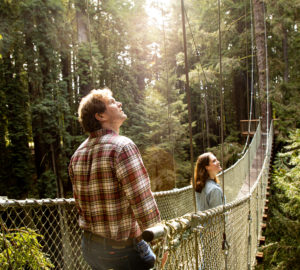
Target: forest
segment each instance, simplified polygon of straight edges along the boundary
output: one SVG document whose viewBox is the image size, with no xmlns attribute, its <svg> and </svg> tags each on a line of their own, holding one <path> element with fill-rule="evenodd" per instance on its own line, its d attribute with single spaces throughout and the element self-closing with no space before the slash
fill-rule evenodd
<svg viewBox="0 0 300 270">
<path fill-rule="evenodd" d="M 18 199 L 32 197 L 37 198 L 72 197 L 72 191 L 67 172 L 68 162 L 75 149 L 86 136 L 77 122 L 77 109 L 81 98 L 91 90 L 108 86 L 122 104 L 128 118 L 121 130 L 122 135 L 130 137 L 139 147 L 150 176 L 153 192 L 189 185 L 191 176 L 187 100 L 185 88 L 184 63 L 180 1 L 133 1 L 25 0 L 2 0 L 0 6 L 0 47 L 1 51 L 0 100 L 0 164 L 1 168 L 0 195 Z M 258 56 L 255 40 L 258 36 L 253 20 L 257 12 L 249 1 L 221 1 L 221 26 L 222 40 L 221 47 L 223 74 L 222 94 L 224 101 L 224 143 L 225 149 L 224 168 L 229 166 L 238 158 L 246 139 L 241 136 L 240 119 L 258 119 L 265 110 L 261 113 L 266 94 L 259 86 Z M 218 154 L 221 140 L 220 127 L 221 123 L 220 114 L 219 73 L 218 8 L 217 1 L 196 1 L 190 0 L 185 3 L 187 46 L 190 79 L 193 144 L 195 156 L 207 150 L 211 150 Z M 296 106 L 299 99 L 299 63 L 298 59 L 299 37 L 298 33 L 299 5 L 296 1 L 276 1 L 268 0 L 264 12 L 259 15 L 266 17 L 266 25 L 269 95 L 273 110 L 272 117 L 278 119 L 276 123 L 281 137 L 285 138 L 289 129 L 299 124 L 299 111 Z"/>
<path fill-rule="evenodd" d="M 121 134 L 129 137 L 138 145 L 150 177 L 152 190 L 157 191 L 182 187 L 190 184 L 191 175 L 187 99 L 180 1 L 133 0 L 0 0 L 0 195 L 14 199 L 72 197 L 72 190 L 67 169 L 70 158 L 78 146 L 86 137 L 77 120 L 77 110 L 80 99 L 92 89 L 109 87 L 117 100 L 121 101 L 128 119 L 122 127 Z M 220 155 L 221 123 L 224 122 L 224 169 L 236 161 L 245 144 L 245 137 L 241 136 L 240 120 L 258 119 L 266 113 L 266 99 L 270 102 L 269 114 L 275 121 L 277 149 L 282 151 L 274 165 L 274 191 L 282 203 L 274 214 L 281 222 L 275 231 L 290 224 L 299 232 L 299 180 L 300 74 L 299 49 L 300 45 L 299 24 L 299 0 L 267 0 L 263 1 L 227 0 L 221 1 L 220 9 L 222 42 L 218 40 L 218 1 L 204 0 L 185 0 L 185 9 L 187 47 L 191 100 L 192 139 L 195 156 L 209 150 Z M 267 40 L 265 46 L 267 53 L 261 58 L 259 43 L 260 38 Z M 222 100 L 220 94 L 220 74 L 219 49 L 222 56 Z M 279 247 L 271 244 L 270 261 L 274 264 L 274 252 Z M 299 258 L 299 250 L 287 248 L 287 252 Z M 268 86 L 266 93 L 261 81 L 264 76 Z M 220 118 L 223 101 L 224 110 L 223 119 Z M 270 228 L 276 244 L 276 233 Z M 285 182 L 285 174 L 290 178 Z M 259 20 L 264 24 L 257 24 Z"/>
</svg>

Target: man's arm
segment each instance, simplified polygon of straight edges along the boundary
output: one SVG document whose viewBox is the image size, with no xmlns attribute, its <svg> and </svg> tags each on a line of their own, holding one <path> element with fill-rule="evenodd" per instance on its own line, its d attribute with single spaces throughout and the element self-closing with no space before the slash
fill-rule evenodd
<svg viewBox="0 0 300 270">
<path fill-rule="evenodd" d="M 75 200 L 75 205 L 80 215 L 81 215 L 82 211 L 79 205 L 78 201 L 78 197 L 76 189 L 76 185 L 74 178 L 74 174 L 72 166 L 72 158 L 68 168 L 69 174 L 70 179 L 72 184 L 73 196 Z"/>
<path fill-rule="evenodd" d="M 134 143 L 130 143 L 124 146 L 120 154 L 118 155 L 116 165 L 116 171 L 117 177 L 121 183 L 122 187 L 123 187 L 136 219 L 142 231 L 146 229 L 146 228 L 154 226 L 156 223 L 160 222 L 160 214 L 156 203 L 151 190 L 149 177 L 145 167 L 144 166 L 141 156 L 137 147 Z"/>
</svg>

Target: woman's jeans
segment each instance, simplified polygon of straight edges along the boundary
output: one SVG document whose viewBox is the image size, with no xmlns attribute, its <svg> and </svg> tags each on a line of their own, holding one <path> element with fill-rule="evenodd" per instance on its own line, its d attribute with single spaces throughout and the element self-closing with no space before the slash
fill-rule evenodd
<svg viewBox="0 0 300 270">
<path fill-rule="evenodd" d="M 131 247 L 117 248 L 113 248 L 104 244 L 96 242 L 89 238 L 83 235 L 82 240 L 82 248 L 83 256 L 87 263 L 91 266 L 93 270 L 146 270 L 151 269 L 154 265 L 156 257 L 148 244 L 143 240 L 136 244 Z"/>
</svg>

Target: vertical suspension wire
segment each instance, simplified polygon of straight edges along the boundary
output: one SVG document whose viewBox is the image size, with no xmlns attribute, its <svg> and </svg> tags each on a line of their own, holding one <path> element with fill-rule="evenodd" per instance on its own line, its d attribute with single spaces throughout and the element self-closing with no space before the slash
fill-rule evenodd
<svg viewBox="0 0 300 270">
<path fill-rule="evenodd" d="M 251 112 L 249 105 L 250 107 L 249 96 L 249 76 L 248 72 L 249 68 L 248 55 L 248 43 L 247 26 L 247 0 L 244 0 L 244 4 L 245 22 L 245 34 L 246 32 L 245 39 L 245 47 L 246 65 L 246 85 L 247 103 L 247 109 L 248 119 L 249 121 L 251 116 L 250 114 L 250 110 Z M 246 142 L 247 141 L 248 141 L 249 136 L 249 132 L 247 138 Z"/>
<path fill-rule="evenodd" d="M 187 19 L 188 24 L 192 39 L 194 45 L 197 58 L 198 62 L 199 61 L 202 73 L 204 77 L 204 80 L 206 84 L 206 86 L 202 83 L 199 70 L 197 68 L 197 75 L 198 73 L 200 92 L 201 90 L 201 84 L 202 84 L 204 92 L 205 97 L 204 98 L 204 109 L 205 119 L 206 135 L 207 147 L 210 147 L 209 138 L 209 124 L 207 108 L 207 89 L 208 81 L 204 70 L 203 65 L 201 61 L 200 54 L 197 47 L 193 33 L 186 10 L 185 11 L 185 15 Z M 203 149 L 205 149 L 204 144 L 204 133 L 203 136 Z"/>
<path fill-rule="evenodd" d="M 193 197 L 195 213 L 197 212 L 196 203 L 195 191 L 194 174 L 193 165 L 194 167 L 194 156 L 193 152 L 192 133 L 192 129 L 191 108 L 191 95 L 189 85 L 189 80 L 188 69 L 189 71 L 187 56 L 186 32 L 185 27 L 185 23 L 184 4 L 184 0 L 181 0 L 182 19 L 183 37 L 184 48 L 185 64 L 186 87 L 187 98 L 188 104 L 188 111 L 189 129 L 190 149 L 190 155 L 191 171 L 193 190 Z"/>
<path fill-rule="evenodd" d="M 164 11 L 162 5 L 161 6 L 162 19 L 163 33 L 163 39 L 164 49 L 165 59 L 166 77 L 167 95 L 167 102 L 168 104 L 167 109 L 168 125 L 168 129 L 169 143 L 170 141 L 170 136 L 171 132 L 170 125 L 170 105 L 169 88 L 169 76 L 168 61 L 167 56 L 166 41 L 165 24 L 165 20 Z"/>
<path fill-rule="evenodd" d="M 183 37 L 184 49 L 185 65 L 186 85 L 186 89 L 188 105 L 188 112 L 189 126 L 190 148 L 190 153 L 191 171 L 193 191 L 193 198 L 194 210 L 195 214 L 197 212 L 196 199 L 195 190 L 194 171 L 193 166 L 194 168 L 194 160 L 193 147 L 192 136 L 192 132 L 191 105 L 191 95 L 189 85 L 189 80 L 188 69 L 189 71 L 187 56 L 186 32 L 185 25 L 185 15 L 184 0 L 181 0 L 181 5 L 182 23 Z M 197 233 L 195 235 L 195 249 L 196 265 L 196 269 L 198 270 L 199 268 L 199 255 Z"/>
<path fill-rule="evenodd" d="M 246 32 L 245 46 L 246 66 L 246 86 L 247 102 L 247 106 L 248 124 L 248 132 L 245 145 L 241 155 L 243 155 L 248 145 L 250 135 L 249 132 L 250 128 L 249 126 L 251 122 L 251 117 L 250 110 L 251 112 L 249 101 L 249 84 L 248 65 L 248 41 L 247 34 Z M 247 11 L 246 0 L 244 0 L 244 4 L 245 20 L 245 32 L 247 29 Z"/>
<path fill-rule="evenodd" d="M 218 0 L 218 16 L 219 48 L 219 73 L 220 79 L 219 77 L 220 99 L 220 109 L 221 125 L 220 130 L 221 128 L 221 166 L 223 169 L 224 159 L 224 115 L 224 111 L 223 90 L 223 83 L 222 62 L 222 43 L 221 22 L 221 5 L 220 0 Z M 225 266 L 225 270 L 229 269 L 228 268 L 228 252 L 229 246 L 226 237 L 226 223 L 225 202 L 225 187 L 224 170 L 222 170 L 221 175 L 222 180 L 223 196 L 223 236 L 222 249 L 224 252 Z"/>
<path fill-rule="evenodd" d="M 247 79 L 247 102 L 248 118 L 247 137 L 245 145 L 243 150 L 242 151 L 241 156 L 244 155 L 248 145 L 250 144 L 250 136 L 251 126 L 253 111 L 254 88 L 254 51 L 253 49 L 254 45 L 254 40 L 253 35 L 252 28 L 251 29 L 251 76 L 250 97 L 250 109 L 249 106 L 249 96 L 248 91 L 249 93 L 248 84 L 248 57 L 246 57 L 246 61 Z M 244 1 L 245 7 L 245 30 L 247 27 L 247 22 L 246 24 L 247 17 L 246 15 L 247 11 L 246 2 L 247 0 Z M 248 55 L 248 47 L 247 43 L 248 41 L 246 37 L 246 56 Z M 251 27 L 252 27 L 252 16 L 251 18 Z M 250 164 L 249 166 L 249 176 L 250 174 Z M 252 14 L 250 9 L 250 15 Z M 250 153 L 249 151 L 249 155 L 250 157 Z"/>
<path fill-rule="evenodd" d="M 89 7 L 89 0 L 86 0 L 87 17 L 88 25 L 88 32 L 89 38 L 88 36 L 89 41 L 89 45 L 90 59 L 90 68 L 92 83 L 92 88 L 95 88 L 94 80 L 94 76 L 93 61 L 92 47 L 91 40 L 91 35 L 90 24 Z"/>
<path fill-rule="evenodd" d="M 268 54 L 267 37 L 266 19 L 265 2 L 264 0 L 263 1 L 263 5 L 264 23 L 264 35 L 265 43 L 265 47 L 266 71 L 266 86 L 267 104 L 267 139 L 269 134 L 269 132 L 270 115 L 269 106 L 269 75 L 268 58 Z M 267 140 L 267 147 L 266 147 L 268 150 L 268 139 Z"/>
<path fill-rule="evenodd" d="M 249 150 L 248 168 L 249 168 L 248 176 L 249 174 L 248 189 L 249 194 L 248 207 L 248 211 L 249 209 L 248 216 L 248 221 L 249 225 L 248 230 L 248 253 L 247 259 L 248 269 L 250 270 L 251 268 L 251 259 L 252 251 L 251 253 L 252 241 L 251 227 L 252 217 L 251 204 L 252 200 L 251 195 L 251 191 L 250 164 L 250 156 L 251 154 Z M 250 7 L 249 5 L 250 13 L 250 22 L 251 42 L 251 100 L 249 120 L 251 120 L 252 110 L 253 95 L 254 89 L 254 38 L 253 17 L 253 11 L 252 0 L 250 0 Z M 248 132 L 250 132 L 250 125 L 249 123 L 248 128 Z"/>
<path fill-rule="evenodd" d="M 174 143 L 175 139 L 173 140 L 171 139 L 172 129 L 170 123 L 171 119 L 170 104 L 170 96 L 169 77 L 169 65 L 167 57 L 166 35 L 165 26 L 165 16 L 162 4 L 160 6 L 162 16 L 163 36 L 164 51 L 165 57 L 165 69 L 166 73 L 167 101 L 167 109 L 168 129 L 168 139 L 172 149 L 173 172 L 174 174 L 174 186 L 176 189 L 176 178 L 177 178 L 176 174 L 175 163 L 175 159 L 174 155 L 175 151 Z M 158 1 L 156 1 L 157 8 L 159 6 Z M 169 174 L 167 169 L 167 179 Z"/>
<path fill-rule="evenodd" d="M 221 43 L 222 39 L 221 34 L 221 21 L 220 0 L 218 0 L 218 28 L 219 36 L 218 34 L 219 40 L 219 76 L 220 104 L 220 108 L 221 128 L 221 154 L 221 167 L 223 167 L 224 159 L 224 132 L 223 113 L 223 87 L 222 68 L 222 54 L 221 49 L 222 49 Z M 225 188 L 224 181 L 224 171 L 223 169 L 221 174 L 222 178 L 223 196 L 223 205 L 224 203 L 224 186 Z"/>
<path fill-rule="evenodd" d="M 245 40 L 246 46 L 245 50 L 246 60 L 246 82 L 247 102 L 248 122 L 248 131 L 245 147 L 247 147 L 249 139 L 250 133 L 250 128 L 252 113 L 252 103 L 253 89 L 251 89 L 251 102 L 250 100 L 251 106 L 249 103 L 249 79 L 248 72 L 249 68 L 248 63 L 248 45 L 247 26 L 247 0 L 244 0 L 245 23 L 246 41 Z M 250 186 L 251 188 L 250 179 L 251 181 L 250 176 L 250 150 L 248 147 L 248 163 L 247 161 L 248 169 L 248 184 L 249 194 L 250 192 Z M 245 148 L 242 153 L 243 155 L 246 148 Z"/>
</svg>

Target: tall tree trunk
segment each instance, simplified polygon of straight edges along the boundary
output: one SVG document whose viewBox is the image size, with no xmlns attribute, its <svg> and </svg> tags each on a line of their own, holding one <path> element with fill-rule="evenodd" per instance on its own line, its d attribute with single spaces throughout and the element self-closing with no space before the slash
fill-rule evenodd
<svg viewBox="0 0 300 270">
<path fill-rule="evenodd" d="M 70 109 L 72 115 L 75 115 L 74 101 L 75 95 L 73 90 L 72 85 L 72 81 L 71 62 L 71 55 L 69 51 L 66 50 L 61 53 L 62 73 L 63 80 L 65 81 L 67 85 L 68 101 L 68 102 Z M 73 121 L 70 121 L 70 125 L 69 125 L 67 130 L 71 135 L 75 135 L 76 133 L 75 126 Z"/>
<path fill-rule="evenodd" d="M 28 102 L 28 95 L 27 90 L 22 82 L 21 73 L 22 75 L 22 65 L 20 52 L 21 48 L 16 48 L 13 53 L 9 52 L 5 55 L 7 66 L 7 71 L 5 75 L 6 79 L 6 84 L 5 88 L 6 94 L 7 117 L 8 123 L 7 128 L 8 138 L 10 142 L 9 146 L 11 161 L 11 178 L 9 179 L 10 183 L 15 187 L 14 196 L 15 198 L 20 199 L 26 198 L 32 184 L 31 159 L 30 151 L 28 141 L 28 125 L 27 121 L 28 117 L 28 110 L 27 106 Z"/>
<path fill-rule="evenodd" d="M 6 136 L 7 124 L 7 104 L 6 97 L 4 89 L 5 83 L 6 85 L 4 78 L 4 73 L 5 69 L 3 65 L 0 65 L 0 173 L 0 189 L 2 192 L 7 188 L 7 184 L 9 180 L 9 175 L 6 174 L 8 173 L 3 173 L 10 171 L 8 168 L 9 153 L 6 144 Z"/>
<path fill-rule="evenodd" d="M 35 68 L 35 57 L 34 48 L 32 40 L 30 33 L 30 29 L 31 28 L 27 27 L 28 32 L 25 32 L 25 41 L 26 59 L 28 79 L 28 89 L 30 100 L 30 107 L 32 108 L 35 104 L 35 103 L 39 102 L 40 98 L 41 89 L 39 83 L 35 79 L 36 75 L 37 76 Z M 36 174 L 37 178 L 40 178 L 43 173 L 45 169 L 44 163 L 40 162 L 43 160 L 46 150 L 46 148 L 42 141 L 42 135 L 39 131 L 39 129 L 42 125 L 41 117 L 37 112 L 33 111 L 31 113 L 32 124 L 31 122 L 32 128 L 34 147 L 34 154 Z"/>
<path fill-rule="evenodd" d="M 264 25 L 264 4 L 262 0 L 253 0 L 254 25 L 255 27 L 255 38 L 257 53 L 258 80 L 260 93 L 261 105 L 262 127 L 262 131 L 266 133 L 267 125 L 267 121 L 269 121 L 267 118 L 267 113 L 266 80 L 266 62 L 265 39 L 265 33 L 264 35 L 265 30 Z M 270 116 L 270 109 L 269 114 Z"/>
<path fill-rule="evenodd" d="M 76 12 L 77 26 L 77 30 L 78 36 L 77 34 L 78 42 L 79 43 L 83 43 L 88 42 L 88 28 L 86 22 L 87 20 L 85 12 L 84 14 L 85 7 L 82 7 L 82 4 L 79 4 L 77 1 L 76 3 L 76 8 L 77 6 Z"/>
<path fill-rule="evenodd" d="M 247 96 L 247 91 L 246 86 L 247 83 L 245 74 L 242 72 L 234 72 L 232 76 L 233 76 L 233 85 L 232 96 L 231 96 L 235 109 L 235 124 L 238 131 L 240 128 L 240 120 L 245 119 L 247 119 L 248 115 Z"/>
</svg>

